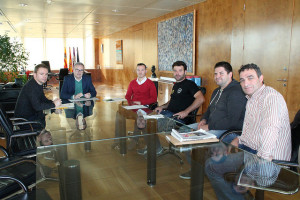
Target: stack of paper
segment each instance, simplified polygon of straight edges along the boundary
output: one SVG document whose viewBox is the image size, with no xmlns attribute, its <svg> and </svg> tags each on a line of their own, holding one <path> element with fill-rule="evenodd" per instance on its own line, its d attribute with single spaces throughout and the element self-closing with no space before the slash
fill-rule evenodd
<svg viewBox="0 0 300 200">
<path fill-rule="evenodd" d="M 184 133 L 180 133 L 174 129 L 172 129 L 171 135 L 179 141 L 182 142 L 190 141 L 201 140 L 207 139 L 216 138 L 216 136 L 201 129 L 200 130 Z"/>
<path fill-rule="evenodd" d="M 131 106 L 124 106 L 122 107 L 128 110 L 134 109 L 138 109 L 149 108 L 143 105 L 133 105 Z"/>
<path fill-rule="evenodd" d="M 164 118 L 164 115 L 160 114 L 158 115 L 143 115 L 143 116 L 145 120 L 148 119 L 157 119 Z"/>
<path fill-rule="evenodd" d="M 73 99 L 69 99 L 70 102 L 82 101 L 86 101 L 99 100 L 98 98 L 94 97 L 90 98 L 83 98 Z"/>
<path fill-rule="evenodd" d="M 103 101 L 110 102 L 115 102 L 122 101 L 126 101 L 126 99 L 124 98 L 111 98 L 109 99 L 103 99 Z"/>
</svg>

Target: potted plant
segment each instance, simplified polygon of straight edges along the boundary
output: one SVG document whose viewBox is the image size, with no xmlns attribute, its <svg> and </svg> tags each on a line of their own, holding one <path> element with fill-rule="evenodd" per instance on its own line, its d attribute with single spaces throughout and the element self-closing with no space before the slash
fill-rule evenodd
<svg viewBox="0 0 300 200">
<path fill-rule="evenodd" d="M 7 34 L 3 35 L 0 35 L 0 82 L 5 83 L 13 81 L 17 78 L 22 78 L 23 81 L 23 77 L 19 75 L 19 70 L 23 68 L 24 69 L 27 65 L 29 54 L 25 49 L 22 43 L 21 43 L 15 39 L 11 39 Z"/>
</svg>

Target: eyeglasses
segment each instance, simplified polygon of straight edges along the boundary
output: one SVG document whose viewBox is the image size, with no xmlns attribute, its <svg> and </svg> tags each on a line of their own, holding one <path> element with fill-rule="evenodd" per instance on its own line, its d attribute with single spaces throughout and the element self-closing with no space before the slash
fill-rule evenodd
<svg viewBox="0 0 300 200">
<path fill-rule="evenodd" d="M 83 69 L 75 69 L 76 72 L 83 72 L 85 70 Z"/>
</svg>

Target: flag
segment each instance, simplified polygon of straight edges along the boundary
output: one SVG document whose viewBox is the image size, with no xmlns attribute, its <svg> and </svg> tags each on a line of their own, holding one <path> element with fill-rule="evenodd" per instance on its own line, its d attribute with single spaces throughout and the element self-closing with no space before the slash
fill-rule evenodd
<svg viewBox="0 0 300 200">
<path fill-rule="evenodd" d="M 69 71 L 72 72 L 73 72 L 73 68 L 72 59 L 71 53 L 71 49 L 69 46 Z"/>
<path fill-rule="evenodd" d="M 79 51 L 77 46 L 77 62 L 80 62 L 79 55 Z"/>
<path fill-rule="evenodd" d="M 76 62 L 76 58 L 75 51 L 75 47 L 73 47 L 73 58 L 72 56 L 73 66 L 74 66 Z"/>
<path fill-rule="evenodd" d="M 67 59 L 66 46 L 64 49 L 64 68 L 68 68 L 67 65 Z"/>
</svg>

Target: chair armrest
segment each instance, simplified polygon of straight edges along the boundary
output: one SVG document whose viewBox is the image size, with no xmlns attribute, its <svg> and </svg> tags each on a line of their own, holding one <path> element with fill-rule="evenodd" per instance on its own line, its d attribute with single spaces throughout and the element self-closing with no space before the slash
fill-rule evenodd
<svg viewBox="0 0 300 200">
<path fill-rule="evenodd" d="M 12 124 L 15 126 L 21 125 L 32 124 L 38 124 L 43 125 L 39 122 L 35 121 L 27 121 L 23 122 L 17 122 Z"/>
<path fill-rule="evenodd" d="M 32 132 L 22 131 L 17 131 L 16 133 L 15 131 L 13 135 L 11 135 L 12 138 L 21 137 L 29 136 L 33 135 L 37 135 L 40 133 L 36 131 Z"/>
<path fill-rule="evenodd" d="M 18 183 L 18 185 L 22 188 L 23 192 L 27 193 L 28 191 L 27 185 L 26 187 L 25 184 L 19 180 L 15 178 L 7 176 L 0 176 L 0 180 L 3 179 L 1 180 L 6 179 L 12 180 Z"/>
<path fill-rule="evenodd" d="M 20 118 L 12 117 L 13 118 L 8 118 L 12 121 L 18 121 L 16 120 L 25 121 L 29 121 L 24 118 Z"/>
<path fill-rule="evenodd" d="M 220 136 L 219 140 L 220 138 L 220 142 L 221 141 L 226 137 L 231 134 L 235 134 L 240 135 L 242 134 L 242 131 L 240 130 L 229 130 L 225 132 Z"/>
<path fill-rule="evenodd" d="M 299 164 L 297 163 L 295 163 L 290 161 L 278 160 L 274 160 L 273 158 L 272 162 L 279 165 L 291 167 L 295 167 L 299 168 Z"/>
<path fill-rule="evenodd" d="M 0 150 L 4 153 L 6 158 L 8 157 L 8 153 L 6 149 L 2 146 L 0 144 Z"/>
<path fill-rule="evenodd" d="M 36 165 L 36 162 L 34 160 L 27 158 L 23 157 L 19 157 L 13 156 L 14 157 L 9 157 L 9 160 L 7 160 L 3 162 L 0 163 L 0 170 L 1 170 L 11 167 L 15 166 L 22 163 L 34 163 L 32 164 Z"/>
</svg>

